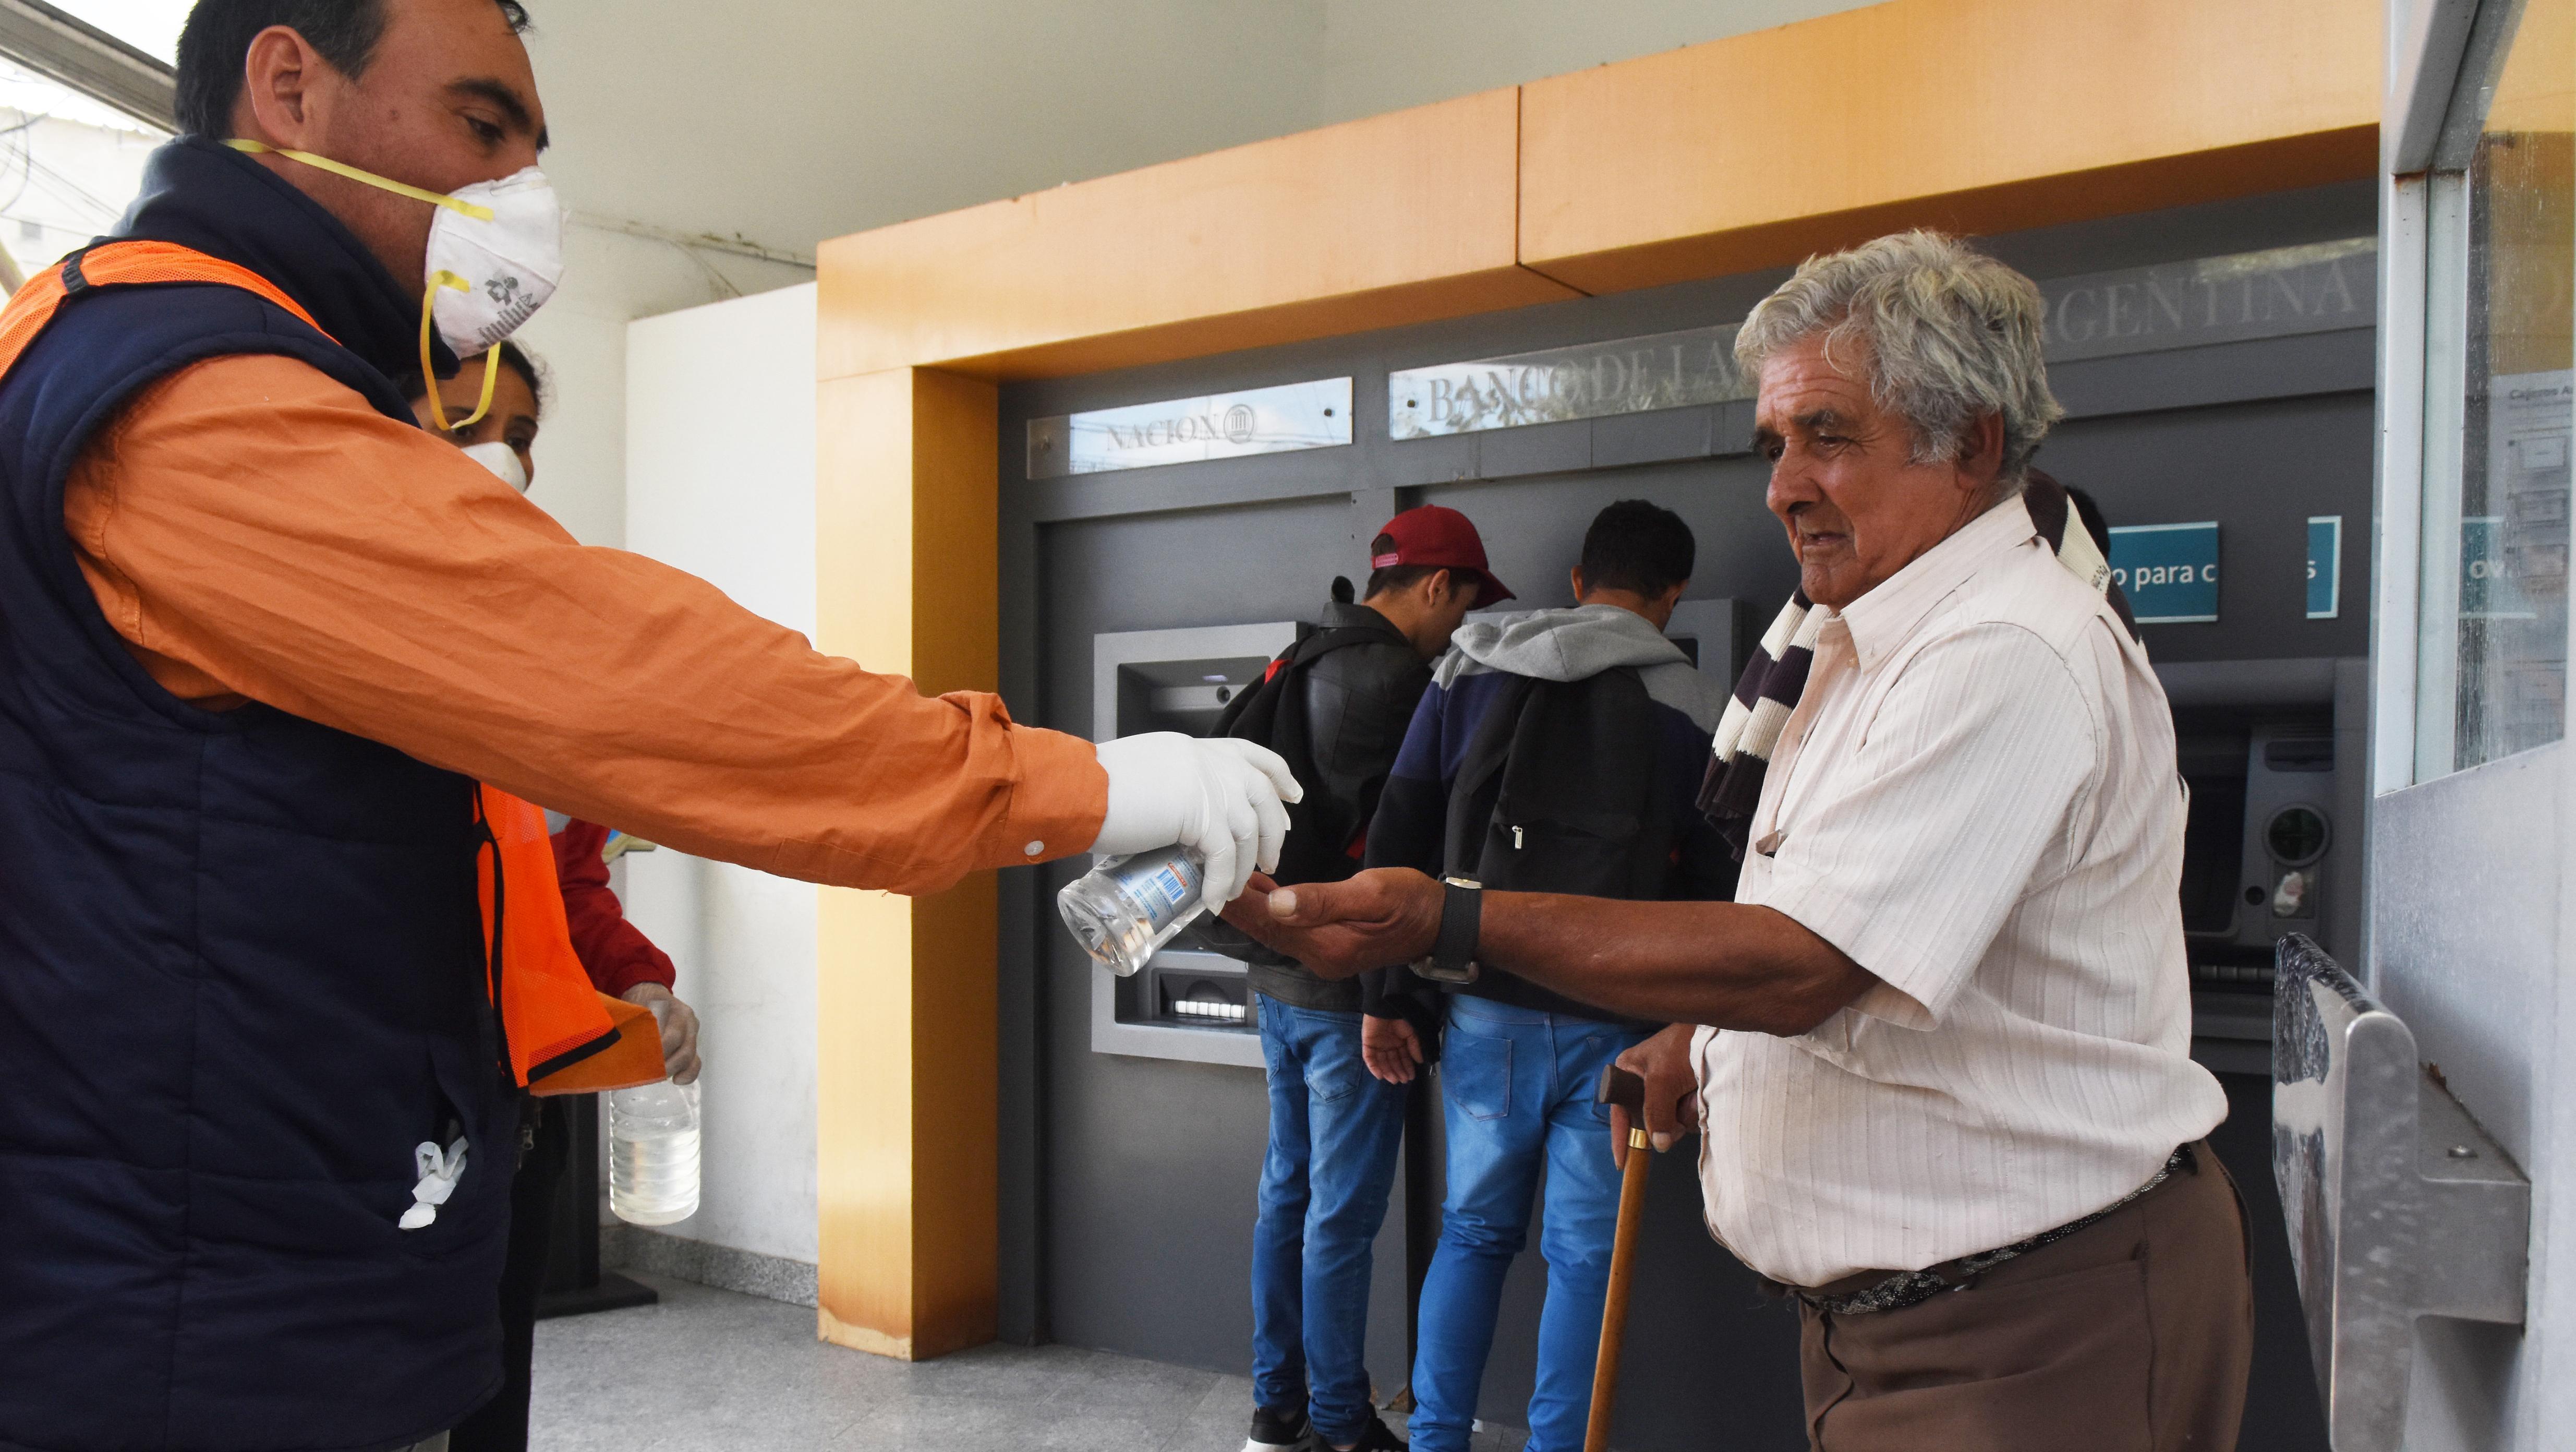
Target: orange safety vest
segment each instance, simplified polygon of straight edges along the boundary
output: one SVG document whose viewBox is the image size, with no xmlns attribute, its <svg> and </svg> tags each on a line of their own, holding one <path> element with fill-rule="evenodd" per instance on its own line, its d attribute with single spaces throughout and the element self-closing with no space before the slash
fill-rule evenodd
<svg viewBox="0 0 2576 1452">
<path fill-rule="evenodd" d="M 497 1006 L 514 1081 L 541 1095 L 594 1092 L 652 1082 L 665 1078 L 657 1022 L 646 1008 L 596 992 L 572 947 L 543 811 L 489 785 L 477 785 L 472 811 L 493 851 L 477 850 L 478 893 L 482 916 L 487 995 Z M 96 245 L 31 278 L 0 309 L 0 380 L 6 375 L 70 297 L 90 287 L 178 283 L 221 284 L 253 292 L 329 337 L 303 308 L 270 281 L 245 268 L 176 244 L 127 240 Z"/>
</svg>

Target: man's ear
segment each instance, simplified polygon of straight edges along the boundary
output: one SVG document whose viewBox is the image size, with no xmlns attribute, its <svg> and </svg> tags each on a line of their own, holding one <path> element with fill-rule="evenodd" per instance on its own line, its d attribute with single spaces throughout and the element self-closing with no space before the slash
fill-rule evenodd
<svg viewBox="0 0 2576 1452">
<path fill-rule="evenodd" d="M 1957 465 L 1960 471 L 1979 483 L 1990 485 L 2000 477 L 2004 447 L 2004 427 L 2001 413 L 1982 414 L 1971 422 L 1961 437 Z"/>
<path fill-rule="evenodd" d="M 269 26 L 253 38 L 246 52 L 244 83 L 231 120 L 233 135 L 300 150 L 313 121 L 308 104 L 308 88 L 325 64 L 300 33 L 285 25 Z"/>
<path fill-rule="evenodd" d="M 1586 592 L 1585 575 L 1579 563 L 1570 570 L 1570 581 L 1573 597 L 1577 602 L 1581 602 Z"/>
</svg>

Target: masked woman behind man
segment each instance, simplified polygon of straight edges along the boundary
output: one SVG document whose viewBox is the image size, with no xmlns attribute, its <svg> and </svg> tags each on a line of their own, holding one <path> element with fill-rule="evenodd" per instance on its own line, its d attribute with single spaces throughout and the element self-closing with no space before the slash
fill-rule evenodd
<svg viewBox="0 0 2576 1452">
<path fill-rule="evenodd" d="M 565 1104 L 531 1096 L 524 1099 L 507 1259 L 500 1284 L 505 1382 L 500 1392 L 450 1433 L 450 1452 L 523 1452 L 528 1444 L 533 1333 L 558 1195 L 572 1156 L 571 1116 Z M 662 1021 L 665 1062 L 675 1083 L 692 1084 L 699 1074 L 696 1015 L 670 991 L 675 977 L 672 961 L 624 917 L 603 854 L 611 835 L 607 828 L 549 811 L 548 824 L 573 948 L 597 990 L 654 1008 Z M 458 373 L 438 385 L 438 411 L 418 377 L 406 382 L 421 427 L 442 434 L 520 493 L 530 491 L 537 470 L 533 455 L 547 388 L 537 362 L 514 342 L 500 344 L 501 375 L 492 381 L 491 405 L 478 413 L 489 355 L 466 359 Z"/>
</svg>

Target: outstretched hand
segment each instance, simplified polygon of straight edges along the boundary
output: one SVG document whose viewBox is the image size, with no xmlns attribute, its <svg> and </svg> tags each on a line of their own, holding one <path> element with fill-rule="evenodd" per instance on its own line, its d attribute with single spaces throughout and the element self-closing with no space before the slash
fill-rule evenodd
<svg viewBox="0 0 2576 1452">
<path fill-rule="evenodd" d="M 1438 934 L 1444 895 L 1439 882 L 1412 869 L 1371 869 L 1339 883 L 1310 883 L 1282 889 L 1265 876 L 1254 874 L 1244 895 L 1227 905 L 1223 920 L 1327 979 L 1346 979 L 1364 971 L 1415 961 L 1429 953 Z"/>
</svg>

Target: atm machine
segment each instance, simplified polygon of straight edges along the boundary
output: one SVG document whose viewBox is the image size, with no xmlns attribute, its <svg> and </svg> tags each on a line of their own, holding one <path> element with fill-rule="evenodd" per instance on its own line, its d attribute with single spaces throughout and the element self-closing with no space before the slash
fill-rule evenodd
<svg viewBox="0 0 2576 1452">
<path fill-rule="evenodd" d="M 2367 675 L 2366 657 L 2182 663 L 2158 667 L 2176 722 L 2178 760 L 2191 797 L 2180 895 L 2193 987 L 2195 1057 L 2221 1074 L 2269 1074 L 2275 946 L 2288 933 L 2302 933 L 2342 958 L 2358 958 L 2363 875 L 2361 828 Z"/>
<path fill-rule="evenodd" d="M 1208 736 L 1234 694 L 1259 684 L 1270 661 L 1314 627 L 1301 621 L 1099 634 L 1093 638 L 1094 740 L 1154 731 Z M 1186 935 L 1126 979 L 1105 972 L 1093 974 L 1090 1039 L 1095 1052 L 1260 1067 L 1262 1060 L 1246 967 L 1241 961 L 1182 946 Z"/>
</svg>

